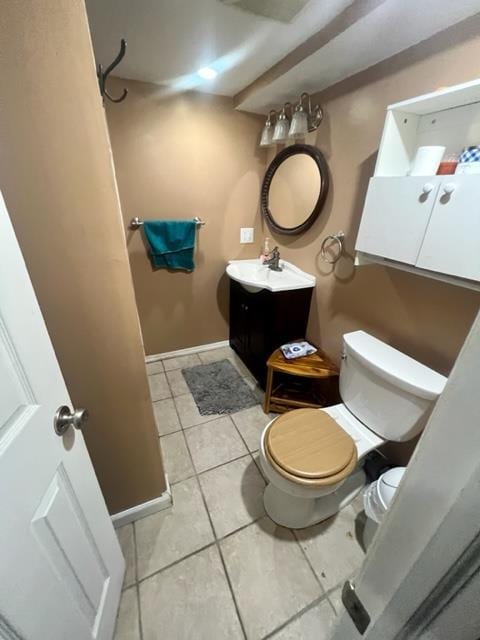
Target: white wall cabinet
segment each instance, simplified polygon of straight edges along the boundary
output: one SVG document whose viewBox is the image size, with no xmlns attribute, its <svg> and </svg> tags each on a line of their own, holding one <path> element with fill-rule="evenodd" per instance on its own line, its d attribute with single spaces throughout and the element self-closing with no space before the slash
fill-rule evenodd
<svg viewBox="0 0 480 640">
<path fill-rule="evenodd" d="M 448 176 L 442 181 L 416 264 L 417 267 L 452 275 L 457 277 L 480 281 L 480 174 L 463 176 Z"/>
<path fill-rule="evenodd" d="M 480 290 L 480 175 L 454 175 L 411 177 L 408 172 L 418 146 L 425 144 L 440 144 L 445 146 L 448 153 L 461 150 L 464 146 L 480 144 L 480 80 L 471 82 L 392 105 L 388 108 L 374 176 L 370 181 L 355 248 L 357 265 L 378 263 L 475 289 Z"/>
<path fill-rule="evenodd" d="M 423 177 L 375 177 L 371 179 L 356 245 L 356 250 L 372 256 L 380 257 L 422 269 L 460 278 L 480 281 L 480 176 L 437 176 L 427 179 Z"/>
<path fill-rule="evenodd" d="M 356 250 L 409 264 L 415 264 L 420 250 L 438 191 L 440 182 L 438 178 L 427 179 L 423 177 L 402 178 L 398 177 L 373 177 L 370 182 L 356 245 Z"/>
</svg>

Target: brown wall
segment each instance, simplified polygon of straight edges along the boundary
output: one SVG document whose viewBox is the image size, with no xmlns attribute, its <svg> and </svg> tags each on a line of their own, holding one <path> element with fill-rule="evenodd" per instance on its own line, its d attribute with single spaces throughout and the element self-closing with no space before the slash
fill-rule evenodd
<svg viewBox="0 0 480 640">
<path fill-rule="evenodd" d="M 86 406 L 92 414 L 84 434 L 110 512 L 116 512 L 159 495 L 165 488 L 163 472 L 149 394 L 142 346 L 105 119 L 99 95 L 85 9 L 82 0 L 18 0 L 2 4 L 0 19 L 2 97 L 0 108 L 0 183 L 74 406 Z"/>
<path fill-rule="evenodd" d="M 152 271 L 144 246 L 141 232 L 127 230 L 127 241 L 146 354 L 153 354 L 225 339 L 228 335 L 228 283 L 224 273 L 227 260 L 258 257 L 261 240 L 259 233 L 258 195 L 265 164 L 265 153 L 257 148 L 263 119 L 257 116 L 234 111 L 231 99 L 197 93 L 166 97 L 156 85 L 112 79 L 111 93 L 119 92 L 122 86 L 128 86 L 129 96 L 122 104 L 107 105 L 107 116 L 125 224 L 136 214 L 142 218 L 187 218 L 199 215 L 207 224 L 197 232 L 196 270 L 192 273 Z M 255 227 L 255 245 L 239 245 L 239 235 L 241 226 Z"/>
<path fill-rule="evenodd" d="M 342 333 L 362 328 L 443 373 L 449 372 L 478 309 L 480 295 L 475 292 L 422 277 L 379 266 L 353 268 L 353 250 L 369 178 L 373 172 L 387 105 L 445 86 L 473 79 L 479 75 L 478 57 L 480 52 L 479 18 L 434 38 L 341 84 L 318 96 L 325 109 L 325 121 L 308 142 L 315 144 L 326 154 L 332 177 L 331 190 L 322 216 L 307 233 L 294 239 L 284 236 L 274 236 L 283 256 L 317 277 L 317 283 L 309 325 L 309 338 L 321 344 L 337 361 L 340 354 Z M 334 272 L 318 255 L 323 237 L 340 230 L 346 231 L 347 256 L 339 262 Z"/>
</svg>

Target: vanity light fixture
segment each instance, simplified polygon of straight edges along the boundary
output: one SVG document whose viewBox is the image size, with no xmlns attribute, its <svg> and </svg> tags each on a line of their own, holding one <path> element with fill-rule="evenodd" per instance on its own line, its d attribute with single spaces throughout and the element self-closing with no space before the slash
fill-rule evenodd
<svg viewBox="0 0 480 640">
<path fill-rule="evenodd" d="M 304 109 L 301 100 L 296 106 L 292 119 L 288 136 L 291 138 L 304 138 L 308 131 L 308 116 Z"/>
<path fill-rule="evenodd" d="M 306 111 L 307 121 L 307 129 L 304 133 L 316 131 L 323 119 L 323 108 L 319 105 L 315 105 L 312 109 L 311 96 L 307 92 L 303 92 L 300 97 L 298 105 L 297 104 L 298 111 L 297 113 L 305 112 L 303 105 L 306 98 L 308 102 L 308 110 Z M 295 137 L 299 137 L 299 134 L 295 135 L 295 133 L 290 130 L 290 136 Z M 304 129 L 304 119 L 301 123 Z"/>
<path fill-rule="evenodd" d="M 197 75 L 206 80 L 212 80 L 216 78 L 218 74 L 216 70 L 211 67 L 202 67 L 197 71 Z"/>
<path fill-rule="evenodd" d="M 276 111 L 272 109 L 268 115 L 261 135 L 260 144 L 261 147 L 270 147 L 274 145 L 273 138 L 273 133 L 274 129 L 273 120 L 276 119 Z"/>
<path fill-rule="evenodd" d="M 324 115 L 322 107 L 318 104 L 312 107 L 310 94 L 303 92 L 290 119 L 287 112 L 292 106 L 290 102 L 285 103 L 277 117 L 275 109 L 270 111 L 261 135 L 260 144 L 261 147 L 269 147 L 279 143 L 284 143 L 291 139 L 300 139 L 305 137 L 307 133 L 315 131 L 321 123 Z M 273 122 L 276 117 L 275 127 Z"/>
<path fill-rule="evenodd" d="M 287 109 L 291 109 L 291 103 L 287 102 L 282 109 L 277 119 L 274 130 L 272 139 L 274 143 L 282 143 L 287 141 L 289 133 L 290 126 L 290 122 L 287 116 Z"/>
</svg>

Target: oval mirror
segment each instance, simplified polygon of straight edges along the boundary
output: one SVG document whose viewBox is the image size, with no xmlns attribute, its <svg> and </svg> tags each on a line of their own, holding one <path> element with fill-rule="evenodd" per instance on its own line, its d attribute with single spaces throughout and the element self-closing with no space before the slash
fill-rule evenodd
<svg viewBox="0 0 480 640">
<path fill-rule="evenodd" d="M 277 154 L 267 169 L 262 185 L 261 198 L 261 205 L 262 211 L 272 228 L 279 233 L 288 234 L 298 234 L 309 228 L 319 215 L 322 209 L 327 195 L 329 182 L 328 167 L 323 155 L 316 147 L 304 144 L 295 144 L 285 148 Z"/>
</svg>

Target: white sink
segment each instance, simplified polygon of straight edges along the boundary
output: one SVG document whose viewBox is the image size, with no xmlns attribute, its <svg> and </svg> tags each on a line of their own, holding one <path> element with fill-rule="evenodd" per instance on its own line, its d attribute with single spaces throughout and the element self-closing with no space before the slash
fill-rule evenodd
<svg viewBox="0 0 480 640">
<path fill-rule="evenodd" d="M 275 292 L 307 288 L 311 288 L 315 286 L 316 280 L 315 276 L 304 272 L 287 261 L 280 260 L 280 264 L 282 271 L 277 272 L 262 264 L 259 259 L 254 259 L 250 260 L 236 260 L 230 261 L 226 268 L 226 272 L 229 277 L 243 285 L 245 289 L 253 292 L 265 289 Z"/>
</svg>

